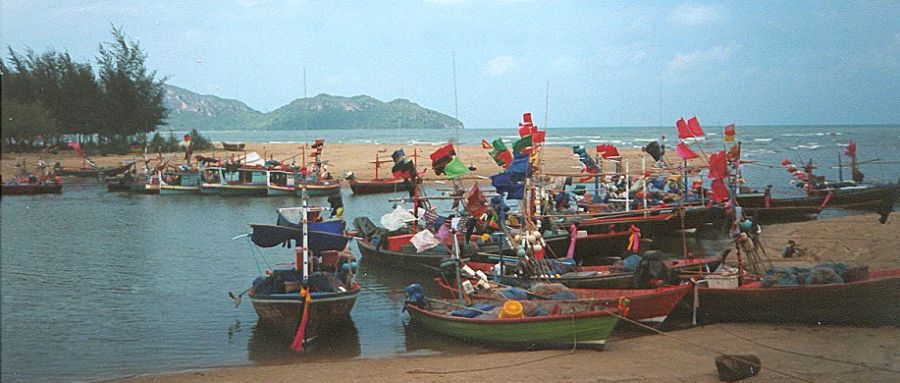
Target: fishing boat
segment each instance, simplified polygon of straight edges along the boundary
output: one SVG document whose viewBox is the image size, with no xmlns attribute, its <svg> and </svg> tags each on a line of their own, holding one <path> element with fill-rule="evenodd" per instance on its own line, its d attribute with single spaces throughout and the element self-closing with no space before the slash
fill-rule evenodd
<svg viewBox="0 0 900 383">
<path fill-rule="evenodd" d="M 54 170 L 57 175 L 62 176 L 89 177 L 113 176 L 125 172 L 133 165 L 134 161 L 128 161 L 118 166 L 101 167 L 91 166 L 74 167 L 62 166 L 58 163 L 56 165 Z"/>
<path fill-rule="evenodd" d="M 188 166 L 182 166 L 174 170 L 166 171 L 161 170 L 159 173 L 159 194 L 164 195 L 191 194 L 196 194 L 200 193 L 200 176 L 198 171 Z"/>
<path fill-rule="evenodd" d="M 224 196 L 265 196 L 267 193 L 267 171 L 263 166 L 242 165 L 230 172 L 226 167 L 217 166 L 202 168 L 201 175 L 200 193 L 205 194 L 218 194 Z"/>
<path fill-rule="evenodd" d="M 302 344 L 348 324 L 351 312 L 361 288 L 353 276 L 356 263 L 347 246 L 351 238 L 334 229 L 343 231 L 343 221 L 337 221 L 338 225 L 330 224 L 309 223 L 310 219 L 324 209 L 316 207 L 305 207 L 305 200 L 300 214 L 306 213 L 309 218 L 302 221 L 300 228 L 277 225 L 252 225 L 251 241 L 259 247 L 276 247 L 293 241 L 296 249 L 294 263 L 279 264 L 267 275 L 256 278 L 247 293 L 259 317 L 260 322 L 293 339 L 297 351 L 302 348 Z M 239 295 L 235 300 L 239 303 Z"/>
<path fill-rule="evenodd" d="M 243 151 L 245 148 L 245 144 L 242 142 L 231 142 L 223 141 L 222 144 L 224 150 L 227 151 Z"/>
<path fill-rule="evenodd" d="M 48 194 L 61 194 L 63 185 L 61 177 L 49 177 L 45 176 L 40 178 L 32 177 L 26 177 L 12 180 L 9 182 L 0 183 L 0 194 L 5 195 L 25 195 Z"/>
<path fill-rule="evenodd" d="M 507 274 L 497 277 L 501 284 L 522 288 L 527 288 L 536 282 L 559 283 L 571 288 L 594 289 L 631 289 L 639 287 L 642 277 L 634 271 L 621 270 L 609 265 L 599 266 L 577 266 L 571 269 L 551 270 L 561 272 L 526 278 L 520 276 Z M 661 261 L 669 278 L 675 278 L 682 272 L 714 270 L 719 264 L 722 258 L 717 255 L 703 258 L 669 259 Z M 483 262 L 469 261 L 465 264 L 474 270 L 489 274 L 493 272 L 496 264 Z M 506 270 L 513 270 L 513 267 L 506 267 Z M 664 277 L 663 275 L 648 277 Z"/>
<path fill-rule="evenodd" d="M 339 194 L 341 189 L 341 181 L 338 179 L 327 179 L 307 178 L 300 181 L 307 190 L 307 194 L 312 197 L 315 196 L 325 196 L 335 194 Z M 302 192 L 298 190 L 296 192 L 298 196 Z"/>
<path fill-rule="evenodd" d="M 377 227 L 366 217 L 358 217 L 353 223 L 359 236 L 356 241 L 359 250 L 365 262 L 377 266 L 394 267 L 417 272 L 432 273 L 440 268 L 442 261 L 451 256 L 451 246 L 445 243 L 421 252 L 417 251 L 411 241 L 415 234 L 400 234 L 390 235 L 387 229 Z M 507 246 L 501 247 L 499 239 L 493 238 L 491 242 L 479 244 L 477 253 L 472 253 L 467 249 L 463 251 L 463 257 L 476 256 L 483 254 L 503 254 L 510 257 L 515 255 L 515 251 Z M 545 235 L 544 240 L 548 248 L 563 248 L 562 244 L 568 243 L 569 235 L 561 231 L 557 233 Z M 464 244 L 468 242 L 462 239 L 463 234 L 457 234 L 460 243 Z M 564 256 L 565 252 L 558 255 Z"/>
<path fill-rule="evenodd" d="M 763 287 L 761 280 L 748 280 L 738 285 L 738 275 L 729 276 L 731 283 L 721 283 L 699 289 L 699 312 L 704 318 L 714 321 L 744 321 L 767 322 L 885 325 L 900 325 L 900 269 L 863 272 L 861 277 L 842 283 Z"/>
<path fill-rule="evenodd" d="M 396 177 L 388 178 L 383 178 L 379 177 L 379 169 L 381 164 L 393 162 L 390 160 L 381 160 L 377 152 L 375 161 L 369 162 L 374 165 L 375 172 L 374 179 L 368 180 L 362 180 L 357 178 L 351 173 L 347 178 L 348 182 L 353 193 L 362 195 L 367 194 L 390 193 L 408 190 L 408 182 L 401 178 Z M 417 152 L 411 157 L 418 158 Z"/>
<path fill-rule="evenodd" d="M 617 308 L 625 298 L 629 301 L 626 317 L 633 320 L 644 322 L 659 323 L 663 322 L 677 305 L 691 289 L 692 285 L 687 282 L 679 285 L 667 286 L 651 289 L 566 289 L 579 301 L 588 301 L 593 300 L 610 309 Z M 499 300 L 508 297 L 505 292 L 515 288 L 510 287 L 504 288 L 500 287 L 488 292 L 480 291 L 470 296 L 476 298 L 490 300 Z M 458 289 L 443 278 L 435 278 L 435 282 L 447 299 L 456 299 L 459 293 Z M 545 300 L 554 298 L 520 290 L 514 295 L 526 295 L 533 300 Z"/>
<path fill-rule="evenodd" d="M 420 291 L 422 286 L 414 285 L 406 289 L 408 297 L 404 308 L 410 315 L 411 323 L 432 332 L 470 342 L 476 342 L 490 346 L 523 349 L 564 348 L 578 348 L 602 350 L 608 337 L 619 321 L 618 309 L 610 309 L 596 301 L 528 301 L 522 302 L 511 300 L 504 303 L 492 300 L 473 299 L 474 306 L 468 307 L 452 301 L 436 299 L 426 299 L 418 292 L 419 299 L 414 298 L 416 286 Z"/>
<path fill-rule="evenodd" d="M 393 179 L 377 178 L 370 180 L 362 180 L 355 178 L 349 178 L 348 183 L 353 193 L 360 195 L 399 192 L 408 190 L 408 186 L 406 181 L 402 179 Z"/>
<path fill-rule="evenodd" d="M 292 196 L 296 195 L 296 184 L 295 180 L 298 175 L 294 170 L 286 167 L 278 167 L 267 170 L 267 196 Z"/>
</svg>

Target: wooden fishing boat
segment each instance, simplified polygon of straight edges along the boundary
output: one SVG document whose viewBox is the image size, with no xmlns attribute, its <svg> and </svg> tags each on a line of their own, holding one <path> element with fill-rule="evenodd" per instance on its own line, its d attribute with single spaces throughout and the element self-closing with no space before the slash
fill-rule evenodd
<svg viewBox="0 0 900 383">
<path fill-rule="evenodd" d="M 300 228 L 276 225 L 251 225 L 253 231 L 249 238 L 259 247 L 275 247 L 292 241 L 296 244 L 295 262 L 277 265 L 270 273 L 255 280 L 247 293 L 261 322 L 294 339 L 295 345 L 307 342 L 331 330 L 352 324 L 349 320 L 351 312 L 361 288 L 353 277 L 356 262 L 348 250 L 347 244 L 351 238 L 332 231 L 343 231 L 343 221 L 334 221 L 341 225 L 318 225 L 304 220 Z M 321 208 L 306 208 L 304 199 L 303 213 L 320 213 Z M 318 262 L 311 262 L 315 259 L 322 259 Z"/>
<path fill-rule="evenodd" d="M 159 174 L 159 194 L 164 195 L 193 194 L 200 194 L 200 178 L 199 173 L 195 170 L 179 170 L 172 172 L 164 172 L 162 170 Z"/>
<path fill-rule="evenodd" d="M 868 277 L 850 282 L 818 285 L 777 286 L 763 287 L 760 281 L 752 281 L 742 284 L 736 288 L 719 288 L 701 287 L 699 291 L 699 312 L 704 318 L 714 321 L 744 321 L 767 322 L 805 323 L 863 324 L 868 325 L 900 325 L 900 269 L 868 272 Z"/>
<path fill-rule="evenodd" d="M 814 189 L 809 196 L 792 198 L 770 198 L 768 207 L 838 207 L 850 209 L 866 209 L 895 203 L 900 195 L 900 184 L 863 184 L 831 189 Z M 744 208 L 767 207 L 765 200 L 765 193 L 753 193 L 749 194 L 742 194 L 736 197 L 738 204 Z"/>
<path fill-rule="evenodd" d="M 325 196 L 335 194 L 339 194 L 341 189 L 341 181 L 338 179 L 325 180 L 317 179 L 310 179 L 306 180 L 301 180 L 305 185 L 298 186 L 295 194 L 299 196 L 302 192 L 301 189 L 305 186 L 307 195 L 312 197 L 317 196 Z"/>
<path fill-rule="evenodd" d="M 420 325 L 428 331 L 471 342 L 478 342 L 489 346 L 525 349 L 560 348 L 581 348 L 602 350 L 608 337 L 619 320 L 616 309 L 609 309 L 595 302 L 526 301 L 522 305 L 531 305 L 545 313 L 537 316 L 517 318 L 499 318 L 497 314 L 489 313 L 483 317 L 470 318 L 451 315 L 461 307 L 452 301 L 428 299 L 426 304 L 419 305 L 409 301 L 405 306 L 413 324 Z M 477 300 L 473 302 L 496 307 L 502 305 L 495 301 Z"/>
<path fill-rule="evenodd" d="M 586 301 L 593 300 L 610 309 L 617 308 L 623 298 L 629 300 L 627 318 L 638 321 L 659 323 L 663 322 L 677 305 L 692 288 L 692 284 L 686 283 L 673 286 L 666 286 L 653 289 L 570 289 L 577 297 L 579 301 Z M 447 299 L 456 299 L 459 291 L 456 287 L 451 285 L 443 278 L 435 278 L 435 282 Z M 493 300 L 501 299 L 495 294 L 479 293 L 471 296 L 475 298 Z M 543 298 L 532 296 L 534 300 Z"/>
<path fill-rule="evenodd" d="M 418 253 L 410 241 L 415 234 L 402 234 L 386 237 L 385 239 L 369 240 L 359 237 L 356 242 L 364 262 L 377 266 L 384 266 L 431 274 L 440 267 L 442 261 L 450 257 L 451 253 L 450 247 L 443 245 Z M 568 235 L 561 233 L 557 235 L 550 235 L 543 237 L 548 247 L 561 247 L 560 243 L 568 243 Z M 499 244 L 481 244 L 478 250 L 482 254 L 499 254 L 501 250 Z M 505 256 L 510 257 L 515 256 L 515 251 L 505 246 L 502 251 Z M 474 255 L 464 253 L 463 256 Z M 562 257 L 566 253 L 561 253 Z"/>
<path fill-rule="evenodd" d="M 49 180 L 46 182 L 42 182 L 32 183 L 28 182 L 24 183 L 4 183 L 0 184 L 0 194 L 5 195 L 26 195 L 49 194 L 62 194 L 62 183 L 57 180 Z"/>
<path fill-rule="evenodd" d="M 527 288 L 535 282 L 560 283 L 571 288 L 596 289 L 632 289 L 638 287 L 635 272 L 618 270 L 610 266 L 576 266 L 573 271 L 556 275 L 550 275 L 542 278 L 526 279 L 517 276 L 509 275 L 500 276 L 499 280 L 502 284 L 522 288 Z M 662 261 L 670 273 L 677 274 L 683 271 L 709 271 L 715 269 L 720 263 L 722 258 L 718 256 L 705 257 L 707 258 L 669 259 Z M 480 262 L 469 261 L 465 263 L 473 269 L 481 271 L 487 274 L 491 274 L 495 264 Z"/>
<path fill-rule="evenodd" d="M 631 225 L 637 226 L 646 237 L 675 235 L 682 230 L 695 229 L 711 222 L 710 208 L 702 206 L 690 206 L 683 209 L 673 207 L 638 210 L 631 212 L 621 212 L 598 215 L 593 217 L 577 220 L 580 229 L 592 234 L 615 232 L 623 233 L 629 229 Z M 682 220 L 682 211 L 685 216 Z"/>
<path fill-rule="evenodd" d="M 288 169 L 272 169 L 267 172 L 267 196 L 296 196 L 295 179 L 298 175 L 295 171 Z"/>
<path fill-rule="evenodd" d="M 55 174 L 62 176 L 89 177 L 112 176 L 126 172 L 134 163 L 134 161 L 129 161 L 121 165 L 109 167 L 71 167 L 61 166 L 55 168 Z"/>
<path fill-rule="evenodd" d="M 245 148 L 245 144 L 242 142 L 231 142 L 223 141 L 222 144 L 224 150 L 227 151 L 243 151 Z"/>
<path fill-rule="evenodd" d="M 267 195 L 267 173 L 264 167 L 258 166 L 250 166 L 244 165 L 229 173 L 225 167 L 209 167 L 201 169 L 201 176 L 200 193 L 205 194 L 218 194 L 224 196 L 263 196 Z"/>
<path fill-rule="evenodd" d="M 383 179 L 362 180 L 354 178 L 347 180 L 353 193 L 361 195 L 369 194 L 390 193 L 404 191 L 408 190 L 407 182 L 403 179 Z"/>
</svg>

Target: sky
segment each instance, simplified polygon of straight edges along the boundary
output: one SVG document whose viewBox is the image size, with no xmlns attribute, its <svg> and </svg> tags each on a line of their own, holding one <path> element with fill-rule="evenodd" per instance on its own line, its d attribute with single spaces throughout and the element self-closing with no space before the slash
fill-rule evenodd
<svg viewBox="0 0 900 383">
<path fill-rule="evenodd" d="M 304 95 L 304 67 L 309 97 L 321 93 L 344 96 L 366 94 L 386 102 L 400 97 L 460 119 L 469 128 L 514 127 L 524 112 L 533 112 L 536 124 L 556 127 L 668 126 L 681 117 L 697 116 L 704 125 L 735 123 L 739 125 L 900 124 L 900 1 L 734 1 L 712 2 L 415 0 L 379 1 L 271 1 L 257 0 L 217 1 L 36 1 L 4 0 L 0 2 L 0 43 L 17 51 L 66 50 L 79 61 L 93 61 L 100 41 L 110 41 L 111 24 L 120 27 L 148 53 L 147 65 L 172 84 L 200 93 L 241 100 L 259 111 L 272 111 Z"/>
</svg>

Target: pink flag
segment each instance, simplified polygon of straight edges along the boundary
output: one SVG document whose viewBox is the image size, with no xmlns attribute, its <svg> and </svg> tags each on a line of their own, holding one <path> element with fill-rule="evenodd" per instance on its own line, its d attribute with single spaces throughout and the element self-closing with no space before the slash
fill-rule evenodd
<svg viewBox="0 0 900 383">
<path fill-rule="evenodd" d="M 708 178 L 713 179 L 724 179 L 727 175 L 727 171 L 726 154 L 724 150 L 715 153 L 709 156 L 709 171 Z"/>
<path fill-rule="evenodd" d="M 727 187 L 722 179 L 714 179 L 711 184 L 711 199 L 715 202 L 721 202 L 725 200 L 729 199 L 729 192 Z"/>
<path fill-rule="evenodd" d="M 699 157 L 695 152 L 690 149 L 688 145 L 683 142 L 679 142 L 676 147 L 676 151 L 679 156 L 684 160 L 694 159 Z"/>
<path fill-rule="evenodd" d="M 687 126 L 687 124 L 683 118 L 682 118 L 677 121 L 676 120 L 676 125 L 678 136 L 678 138 L 682 139 L 686 138 L 693 137 L 693 136 Z"/>
<path fill-rule="evenodd" d="M 689 130 L 692 137 L 704 136 L 705 135 L 696 116 L 694 116 L 687 121 L 688 126 L 688 130 Z"/>
</svg>

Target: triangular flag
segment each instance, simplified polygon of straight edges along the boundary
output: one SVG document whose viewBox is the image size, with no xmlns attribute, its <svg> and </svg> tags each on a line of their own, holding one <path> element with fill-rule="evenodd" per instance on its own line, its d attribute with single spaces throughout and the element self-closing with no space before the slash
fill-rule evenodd
<svg viewBox="0 0 900 383">
<path fill-rule="evenodd" d="M 676 151 L 679 156 L 684 160 L 694 159 L 700 157 L 692 150 L 691 150 L 689 146 L 683 142 L 679 142 L 676 147 Z"/>
<path fill-rule="evenodd" d="M 458 157 L 454 157 L 449 163 L 447 163 L 443 170 L 447 177 L 451 179 L 459 177 L 469 173 L 469 169 Z"/>
<path fill-rule="evenodd" d="M 697 137 L 705 135 L 700 125 L 698 118 L 694 116 L 687 121 L 688 128 L 692 136 L 693 137 Z"/>
</svg>

